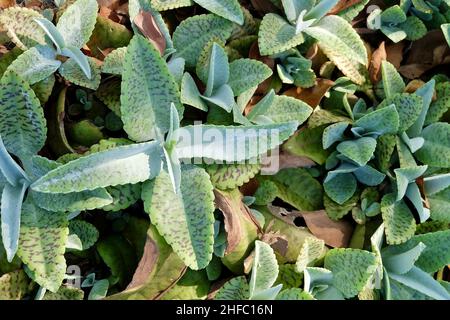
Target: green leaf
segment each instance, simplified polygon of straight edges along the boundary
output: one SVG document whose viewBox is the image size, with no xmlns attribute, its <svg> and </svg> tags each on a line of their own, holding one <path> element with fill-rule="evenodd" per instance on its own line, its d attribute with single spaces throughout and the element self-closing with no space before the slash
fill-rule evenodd
<svg viewBox="0 0 450 320">
<path fill-rule="evenodd" d="M 199 58 L 199 54 L 205 46 L 208 43 L 212 40 L 216 41 L 220 40 L 224 42 L 230 37 L 233 27 L 232 23 L 214 14 L 209 14 L 205 15 L 197 15 L 189 18 L 181 22 L 176 29 L 173 35 L 174 48 L 176 49 L 175 57 L 183 57 L 186 61 L 186 67 L 191 68 L 195 67 Z"/>
<path fill-rule="evenodd" d="M 112 202 L 100 208 L 105 211 L 116 211 L 123 210 L 129 207 L 134 204 L 138 201 L 140 197 L 141 189 L 140 184 L 124 184 L 126 185 L 111 186 L 106 188 L 107 193 L 112 197 Z"/>
<path fill-rule="evenodd" d="M 249 286 L 245 277 L 246 276 L 241 276 L 233 278 L 225 283 L 217 292 L 213 300 L 249 300 Z"/>
<path fill-rule="evenodd" d="M 342 204 L 339 204 L 335 202 L 329 197 L 325 194 L 324 195 L 323 201 L 326 212 L 329 217 L 334 220 L 338 220 L 345 216 L 347 214 L 357 205 L 360 198 L 360 194 L 356 191 L 353 196 Z"/>
<path fill-rule="evenodd" d="M 441 25 L 441 29 L 448 44 L 450 47 L 450 23 L 446 23 L 448 24 L 443 24 Z"/>
<path fill-rule="evenodd" d="M 4 31 L 6 30 L 8 36 L 17 46 L 23 50 L 33 47 L 39 44 L 45 44 L 45 33 L 39 26 L 34 19 L 37 18 L 42 18 L 42 15 L 36 11 L 28 8 L 14 6 L 3 10 L 0 14 L 0 25 Z"/>
<path fill-rule="evenodd" d="M 397 140 L 395 135 L 383 135 L 378 138 L 377 142 L 377 146 L 375 152 L 375 158 L 381 171 L 385 172 L 389 169 L 391 162 L 391 158 L 394 152 L 396 144 L 396 140 Z"/>
<path fill-rule="evenodd" d="M 292 288 L 281 291 L 278 295 L 277 294 L 276 300 L 314 300 L 314 297 L 310 294 L 306 292 L 299 288 Z"/>
<path fill-rule="evenodd" d="M 51 41 L 56 48 L 57 49 L 57 53 L 60 53 L 62 48 L 64 48 L 66 45 L 63 37 L 53 23 L 45 18 L 36 18 L 35 20 L 38 24 L 44 31 L 46 35 Z"/>
<path fill-rule="evenodd" d="M 356 180 L 353 175 L 354 174 L 348 173 L 341 173 L 335 175 L 329 179 L 327 178 L 324 183 L 323 186 L 326 193 L 331 199 L 341 205 L 352 197 L 356 190 L 357 184 Z"/>
<path fill-rule="evenodd" d="M 56 27 L 60 32 L 64 39 L 67 46 L 73 46 L 77 48 L 81 48 L 88 42 L 96 23 L 98 8 L 97 0 L 77 0 L 66 9 L 59 19 Z"/>
<path fill-rule="evenodd" d="M 336 150 L 341 154 L 345 156 L 355 162 L 360 166 L 364 166 L 372 157 L 374 153 L 376 146 L 376 140 L 372 138 L 368 137 L 363 137 L 358 139 L 349 141 L 344 141 L 338 144 Z"/>
<path fill-rule="evenodd" d="M 83 300 L 84 295 L 84 291 L 78 288 L 64 285 L 59 288 L 57 292 L 53 293 L 54 292 L 46 292 L 42 300 Z"/>
<path fill-rule="evenodd" d="M 432 194 L 427 196 L 427 198 L 430 204 L 430 210 L 431 218 L 435 221 L 440 221 L 450 223 L 450 187 L 447 188 L 437 193 Z"/>
<path fill-rule="evenodd" d="M 86 57 L 80 49 L 73 46 L 68 46 L 63 48 L 60 54 L 70 58 L 70 61 L 75 62 L 80 70 L 83 72 L 87 80 L 95 81 L 99 74 L 101 68 L 99 64 L 100 63 L 96 64 L 96 60 Z M 93 68 L 96 69 L 94 73 L 94 79 L 91 73 Z M 77 78 L 83 79 L 84 77 L 78 75 Z M 95 89 L 98 87 L 98 84 L 94 85 Z M 76 73 L 76 71 L 72 71 L 71 73 Z M 73 70 L 78 68 L 72 67 Z M 64 62 L 63 66 L 66 64 Z"/>
<path fill-rule="evenodd" d="M 295 265 L 297 272 L 301 273 L 309 266 L 313 266 L 314 262 L 315 262 L 319 259 L 323 258 L 326 252 L 325 247 L 325 242 L 319 238 L 307 237 L 303 243 L 298 257 Z"/>
<path fill-rule="evenodd" d="M 399 25 L 400 28 L 406 33 L 407 37 L 406 39 L 411 41 L 415 41 L 425 36 L 427 32 L 427 29 L 424 23 L 416 16 L 412 15 L 412 16 L 407 17 L 407 20 Z"/>
<path fill-rule="evenodd" d="M 225 51 L 221 46 L 214 42 L 209 50 L 209 58 L 206 62 L 204 66 L 204 70 L 207 71 L 207 76 L 205 73 L 205 77 L 201 77 L 202 81 L 206 83 L 206 89 L 204 93 L 205 96 L 209 97 L 214 93 L 212 92 L 216 90 L 228 83 L 230 73 L 228 61 L 228 58 Z M 201 75 L 201 72 L 198 72 L 199 76 Z"/>
<path fill-rule="evenodd" d="M 353 173 L 359 182 L 364 184 L 368 186 L 376 186 L 380 184 L 384 179 L 386 175 L 373 168 L 373 167 L 369 165 L 366 165 L 359 168 L 353 172 Z"/>
<path fill-rule="evenodd" d="M 332 282 L 335 287 L 339 289 L 346 298 L 350 298 L 358 294 L 364 287 L 376 270 L 377 264 L 375 254 L 367 251 L 356 249 L 333 249 L 329 251 L 325 257 L 324 267 L 332 272 L 333 276 Z"/>
<path fill-rule="evenodd" d="M 211 12 L 226 19 L 241 25 L 244 23 L 244 16 L 239 3 L 237 0 L 230 0 L 226 1 L 216 0 L 192 0 L 196 3 Z"/>
<path fill-rule="evenodd" d="M 422 111 L 423 99 L 419 96 L 415 94 L 401 93 L 403 94 L 394 94 L 379 104 L 378 109 L 383 108 L 390 106 L 394 104 L 396 108 L 399 115 L 399 132 L 405 131 L 413 125 L 417 120 Z"/>
<path fill-rule="evenodd" d="M 121 79 L 112 79 L 102 83 L 96 91 L 95 94 L 97 98 L 101 101 L 112 111 L 119 117 L 121 116 L 121 109 L 120 111 L 121 105 L 120 99 L 121 89 Z"/>
<path fill-rule="evenodd" d="M 331 152 L 329 150 L 325 150 L 322 145 L 322 139 L 324 128 L 324 126 L 315 127 L 311 128 L 310 124 L 308 127 L 303 129 L 293 136 L 283 145 L 283 149 L 287 151 L 292 154 L 299 156 L 306 156 L 314 161 L 319 164 L 324 164 L 326 160 Z"/>
<path fill-rule="evenodd" d="M 368 63 L 367 52 L 363 42 L 359 36 L 349 23 L 339 16 L 329 15 L 323 18 L 316 24 L 312 27 L 305 28 L 305 33 L 318 40 L 318 45 L 331 61 L 348 77 L 355 83 L 360 84 L 365 82 L 367 72 L 365 67 Z"/>
<path fill-rule="evenodd" d="M 360 127 L 364 128 L 368 132 L 375 132 L 380 135 L 389 134 L 396 134 L 399 128 L 399 115 L 394 104 L 384 108 L 378 109 L 367 114 L 360 118 L 354 123 L 354 127 Z"/>
<path fill-rule="evenodd" d="M 121 185 L 142 182 L 152 178 L 159 174 L 161 166 L 161 148 L 159 144 L 155 142 L 149 142 L 147 143 L 135 144 L 127 146 L 121 146 L 108 150 L 92 154 L 72 161 L 53 170 L 33 183 L 31 187 L 34 191 L 49 193 L 63 193 L 78 192 L 88 190 L 93 190 L 102 187 Z"/>
<path fill-rule="evenodd" d="M 211 182 L 214 186 L 214 187 L 222 190 L 233 189 L 241 186 L 246 183 L 256 175 L 260 171 L 261 165 L 259 164 L 213 164 L 206 167 L 206 170 L 210 176 Z"/>
<path fill-rule="evenodd" d="M 182 7 L 185 7 L 193 5 L 192 0 L 150 0 L 152 7 L 159 11 L 163 11 L 170 10 Z"/>
<path fill-rule="evenodd" d="M 45 144 L 47 130 L 43 110 L 34 92 L 26 82 L 21 79 L 18 75 L 12 72 L 7 72 L 0 81 L 0 95 L 2 99 L 0 102 L 0 114 L 2 114 L 0 121 L 0 133 L 6 148 L 12 153 L 19 157 L 25 163 L 30 156 L 37 153 Z"/>
<path fill-rule="evenodd" d="M 60 67 L 61 63 L 60 61 L 56 59 L 54 52 L 50 49 L 46 47 L 34 47 L 29 49 L 16 58 L 8 67 L 7 71 L 11 71 L 17 74 L 25 81 L 31 85 L 47 78 L 55 72 Z"/>
<path fill-rule="evenodd" d="M 383 59 L 381 67 L 383 86 L 384 93 L 386 98 L 389 98 L 396 94 L 402 94 L 405 90 L 405 85 L 403 80 L 401 76 L 398 72 L 396 68 L 389 62 Z"/>
<path fill-rule="evenodd" d="M 395 256 L 397 254 L 410 250 L 415 247 L 420 243 L 424 243 L 425 247 L 415 264 L 415 265 L 424 271 L 432 274 L 450 263 L 450 250 L 448 247 L 448 242 L 450 239 L 450 230 L 432 232 L 414 236 L 406 242 L 402 244 L 388 247 L 383 250 L 383 255 Z"/>
<path fill-rule="evenodd" d="M 228 84 L 232 89 L 236 97 L 249 89 L 260 84 L 261 83 L 272 75 L 272 70 L 265 64 L 259 61 L 252 59 L 237 59 L 230 63 L 230 76 Z"/>
<path fill-rule="evenodd" d="M 432 79 L 426 83 L 414 92 L 423 99 L 423 103 L 421 113 L 416 121 L 408 130 L 408 135 L 416 139 L 420 134 L 423 128 L 427 114 L 435 92 L 435 81 L 436 80 Z"/>
<path fill-rule="evenodd" d="M 392 193 L 384 196 L 381 202 L 381 209 L 382 217 L 384 222 L 387 241 L 388 244 L 399 244 L 404 242 L 411 238 L 414 234 L 416 229 L 416 225 L 414 217 L 406 203 L 402 200 L 396 202 L 396 195 Z"/>
<path fill-rule="evenodd" d="M 418 244 L 410 249 L 401 251 L 399 250 L 396 252 L 392 250 L 389 253 L 389 249 L 393 246 L 387 247 L 388 251 L 384 250 L 382 251 L 383 259 L 383 265 L 390 275 L 392 273 L 399 274 L 403 274 L 411 270 L 417 260 L 423 251 L 427 247 L 421 241 Z M 393 247 L 398 247 L 397 245 Z"/>
<path fill-rule="evenodd" d="M 415 180 L 424 174 L 427 169 L 427 166 L 417 166 L 413 167 L 406 167 L 394 169 L 396 177 L 397 191 L 397 201 L 402 199 L 406 192 L 409 183 L 415 182 Z"/>
<path fill-rule="evenodd" d="M 173 102 L 182 116 L 183 111 L 183 107 L 180 103 L 180 95 L 178 90 L 178 86 L 168 70 L 167 65 L 161 57 L 160 54 L 151 43 L 140 35 L 136 35 L 130 42 L 126 53 L 122 78 L 121 107 L 122 120 L 124 124 L 124 129 L 130 138 L 136 141 L 147 141 L 151 139 L 160 138 L 168 131 L 170 124 L 170 106 Z"/>
<path fill-rule="evenodd" d="M 272 248 L 268 244 L 258 240 L 255 243 L 254 257 L 251 274 L 249 286 L 249 291 L 250 299 L 253 299 L 266 290 L 272 287 L 277 278 L 278 274 L 278 264 L 274 253 Z"/>
<path fill-rule="evenodd" d="M 299 45 L 304 42 L 304 37 L 302 33 L 296 34 L 296 29 L 283 18 L 277 14 L 269 13 L 264 16 L 259 29 L 258 38 L 259 49 L 262 55 L 271 55 L 282 52 Z"/>
<path fill-rule="evenodd" d="M 208 111 L 208 107 L 205 101 L 203 100 L 194 80 L 190 74 L 186 72 L 183 76 L 181 84 L 181 102 L 188 105 L 192 106 L 203 111 Z"/>
<path fill-rule="evenodd" d="M 426 115 L 425 124 L 426 125 L 439 121 L 444 114 L 450 109 L 450 82 L 442 82 L 437 84 L 435 88 L 436 90 L 436 96 L 438 98 L 434 101 L 432 101 L 428 111 Z"/>
<path fill-rule="evenodd" d="M 28 293 L 29 289 L 29 281 L 24 271 L 22 270 L 17 270 L 2 275 L 0 278 L 0 300 L 20 300 Z"/>
<path fill-rule="evenodd" d="M 345 131 L 349 125 L 349 123 L 345 122 L 338 122 L 326 127 L 323 133 L 322 140 L 322 144 L 324 149 L 327 149 L 336 142 L 341 141 L 345 139 L 344 135 Z"/>
<path fill-rule="evenodd" d="M 450 124 L 441 122 L 439 122 L 430 125 L 423 130 L 422 136 L 425 140 L 423 147 L 415 153 L 417 159 L 423 163 L 432 166 L 444 168 L 450 168 Z"/>
<path fill-rule="evenodd" d="M 106 297 L 109 287 L 109 281 L 106 279 L 101 279 L 103 280 L 96 281 L 89 294 L 88 299 L 89 300 L 100 300 Z"/>
<path fill-rule="evenodd" d="M 102 72 L 117 75 L 122 75 L 123 69 L 123 63 L 126 55 L 127 49 L 126 47 L 122 47 L 114 50 L 109 53 L 105 58 L 103 62 L 102 68 Z"/>
<path fill-rule="evenodd" d="M 296 121 L 300 124 L 304 123 L 308 118 L 311 114 L 313 110 L 309 105 L 298 99 L 292 97 L 286 96 L 275 96 L 273 102 L 263 114 L 272 120 L 276 123 L 280 123 L 292 121 Z"/>
<path fill-rule="evenodd" d="M 31 86 L 31 87 L 42 104 L 45 104 L 48 100 L 49 99 L 54 87 L 56 80 L 55 81 L 55 76 L 53 74 L 43 80 L 40 81 Z"/>
<path fill-rule="evenodd" d="M 142 195 L 146 212 L 150 214 L 151 221 L 157 228 L 159 232 L 187 266 L 195 270 L 202 269 L 207 266 L 212 257 L 214 236 L 214 202 L 213 187 L 206 172 L 202 169 L 192 166 L 187 166 L 182 168 L 181 185 L 181 194 L 175 194 L 168 174 L 163 170 L 155 180 L 146 182 L 143 187 Z"/>
<path fill-rule="evenodd" d="M 68 224 L 66 214 L 64 213 L 49 212 L 36 206 L 30 201 L 26 200 L 22 207 L 22 218 L 20 231 L 19 246 L 17 254 L 24 263 L 29 269 L 31 278 L 44 288 L 56 293 L 64 278 L 66 270 L 66 264 L 64 255 L 68 234 Z"/>
<path fill-rule="evenodd" d="M 59 69 L 59 73 L 68 81 L 80 86 L 95 90 L 99 87 L 101 79 L 101 68 L 99 63 L 93 58 L 88 58 L 88 62 L 90 71 L 90 80 L 86 75 L 85 71 L 81 69 L 78 63 L 75 59 L 71 58 L 63 63 Z"/>
<path fill-rule="evenodd" d="M 86 250 L 93 246 L 97 242 L 99 235 L 99 233 L 95 227 L 91 224 L 85 221 L 81 220 L 71 220 L 69 223 L 69 234 L 71 235 L 73 234 L 78 236 L 81 241 L 82 245 L 82 250 Z"/>
<path fill-rule="evenodd" d="M 301 286 L 303 281 L 303 273 L 297 272 L 295 264 L 287 263 L 279 265 L 279 271 L 277 279 L 274 285 L 281 284 L 285 290 L 286 289 L 293 288 L 297 288 Z M 281 226 L 281 228 L 275 227 L 276 231 L 272 229 L 274 232 L 278 231 L 281 233 L 286 233 L 290 228 L 291 232 L 290 237 L 287 237 L 288 242 L 292 244 L 292 240 L 289 239 L 295 239 L 295 236 L 291 236 L 296 233 L 292 232 L 293 228 L 297 228 L 291 225 L 286 227 L 286 223 L 283 222 L 276 218 L 274 218 L 268 222 L 273 221 L 277 226 Z M 303 238 L 302 240 L 298 239 L 298 243 L 304 242 Z M 298 248 L 295 248 L 295 253 L 298 254 Z M 276 258 L 279 259 L 280 255 Z M 289 255 L 288 253 L 285 255 Z"/>
<path fill-rule="evenodd" d="M 293 134 L 297 127 L 297 122 L 286 122 L 288 123 L 277 124 L 246 126 L 231 126 L 197 125 L 183 127 L 177 130 L 177 136 L 181 138 L 176 145 L 176 151 L 179 158 L 187 158 L 200 157 L 223 161 L 237 162 L 254 158 L 259 156 L 276 147 Z"/>
</svg>

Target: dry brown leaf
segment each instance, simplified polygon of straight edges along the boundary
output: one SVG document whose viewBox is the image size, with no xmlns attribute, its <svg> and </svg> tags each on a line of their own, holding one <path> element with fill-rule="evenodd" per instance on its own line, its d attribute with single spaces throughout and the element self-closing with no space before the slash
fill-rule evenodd
<svg viewBox="0 0 450 320">
<path fill-rule="evenodd" d="M 162 56 L 166 48 L 166 42 L 164 37 L 151 13 L 141 10 L 134 20 L 134 23 L 142 34 L 157 48 Z"/>
<path fill-rule="evenodd" d="M 325 210 L 317 210 L 319 211 L 305 212 L 301 212 L 301 214 L 304 219 L 309 230 L 318 238 L 324 240 L 327 245 L 334 247 L 347 247 L 351 237 L 353 230 L 353 228 L 349 222 L 341 220 L 339 221 L 335 221 L 329 218 Z"/>
<path fill-rule="evenodd" d="M 0 9 L 5 9 L 16 5 L 16 1 L 14 0 L 0 0 Z"/>
<path fill-rule="evenodd" d="M 372 82 L 374 84 L 378 83 L 381 79 L 381 62 L 387 59 L 387 55 L 385 47 L 385 43 L 383 40 L 379 46 L 373 53 L 370 61 L 369 70 L 369 75 Z"/>
<path fill-rule="evenodd" d="M 260 228 L 253 216 L 250 212 L 248 207 L 241 201 L 237 204 L 227 197 L 226 194 L 218 190 L 214 190 L 215 198 L 215 206 L 223 213 L 224 219 L 224 224 L 225 230 L 227 234 L 227 246 L 225 254 L 232 252 L 237 246 L 240 242 L 242 233 L 241 217 L 244 216 L 248 220 L 253 222 L 258 228 L 260 231 Z"/>
<path fill-rule="evenodd" d="M 425 84 L 425 82 L 419 79 L 417 79 L 410 81 L 406 86 L 406 87 L 404 91 L 408 93 L 413 93 L 419 88 Z"/>
<path fill-rule="evenodd" d="M 143 254 L 134 274 L 132 280 L 126 288 L 126 291 L 136 287 L 143 285 L 154 268 L 157 262 L 159 251 L 156 244 L 151 237 L 147 236 L 146 242 L 144 248 Z"/>
<path fill-rule="evenodd" d="M 392 64 L 397 70 L 400 66 L 404 56 L 403 54 L 403 50 L 405 46 L 405 42 L 400 42 L 398 43 L 394 43 L 386 46 L 386 52 L 387 56 L 386 60 Z"/>
<path fill-rule="evenodd" d="M 316 80 L 316 85 L 311 88 L 299 88 L 301 87 L 295 88 L 295 87 L 287 90 L 282 94 L 289 96 L 299 99 L 305 102 L 314 108 L 319 105 L 320 102 L 324 96 L 328 91 L 334 84 L 334 82 L 328 79 L 322 79 L 320 78 Z"/>
<path fill-rule="evenodd" d="M 297 156 L 289 153 L 285 151 L 284 151 L 279 154 L 278 161 L 279 161 L 278 165 L 278 169 L 277 171 L 287 168 L 298 168 L 311 167 L 317 164 L 312 160 L 307 157 L 303 156 Z"/>
</svg>

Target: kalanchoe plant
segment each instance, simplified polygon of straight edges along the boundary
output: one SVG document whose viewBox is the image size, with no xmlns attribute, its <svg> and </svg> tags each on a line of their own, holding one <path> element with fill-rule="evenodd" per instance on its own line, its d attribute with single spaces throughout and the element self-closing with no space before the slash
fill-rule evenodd
<svg viewBox="0 0 450 320">
<path fill-rule="evenodd" d="M 292 49 L 274 56 L 276 58 L 280 60 L 280 62 L 277 66 L 278 77 L 279 76 L 283 83 L 292 84 L 297 86 L 306 88 L 311 87 L 314 85 L 316 78 L 315 72 L 311 69 L 312 63 L 311 61 L 305 58 L 295 49 Z"/>
<path fill-rule="evenodd" d="M 30 47 L 11 64 L 7 69 L 17 73 L 31 85 L 49 77 L 58 70 L 63 77 L 70 81 L 96 90 L 100 82 L 100 68 L 93 59 L 85 56 L 80 49 L 84 46 L 89 39 L 95 26 L 98 8 L 97 2 L 92 0 L 78 0 L 66 9 L 59 19 L 56 27 L 48 20 L 36 12 L 26 9 L 14 8 L 4 11 L 0 16 L 0 25 L 7 25 L 10 32 L 11 39 L 25 48 Z M 31 33 L 27 28 L 39 28 L 34 35 L 24 43 L 19 39 Z M 14 18 L 29 21 L 27 26 L 17 25 Z M 57 57 L 70 58 L 63 62 Z"/>
</svg>

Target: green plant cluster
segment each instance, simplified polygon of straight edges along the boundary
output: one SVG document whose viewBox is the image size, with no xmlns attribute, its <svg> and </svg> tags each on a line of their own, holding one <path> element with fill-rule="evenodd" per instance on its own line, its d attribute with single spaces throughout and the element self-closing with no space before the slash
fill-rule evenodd
<svg viewBox="0 0 450 320">
<path fill-rule="evenodd" d="M 30 8 L 26 2 L 0 10 L 0 299 L 96 300 L 101 299 L 338 300 L 399 300 L 450 300 L 450 83 L 447 65 L 450 61 L 450 3 L 446 0 L 385 1 L 374 9 L 372 1 L 298 0 L 132 0 L 114 16 L 104 14 L 96 0 L 66 0 Z M 443 43 L 434 51 L 434 64 L 412 80 L 384 49 L 384 43 L 412 48 L 419 39 L 435 36 Z M 278 165 L 270 171 L 267 159 Z M 204 132 L 203 140 L 191 140 Z"/>
</svg>

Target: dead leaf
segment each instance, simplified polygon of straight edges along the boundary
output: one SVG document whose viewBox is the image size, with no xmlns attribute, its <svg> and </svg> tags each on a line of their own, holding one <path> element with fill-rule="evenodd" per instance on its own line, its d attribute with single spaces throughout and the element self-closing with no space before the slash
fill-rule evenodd
<svg viewBox="0 0 450 320">
<path fill-rule="evenodd" d="M 278 231 L 272 231 L 272 228 L 274 224 L 274 220 L 271 220 L 265 228 L 265 232 L 262 236 L 260 240 L 268 244 L 272 247 L 272 249 L 278 253 L 282 256 L 286 256 L 288 249 L 288 240 L 285 235 L 282 234 Z"/>
<path fill-rule="evenodd" d="M 4 9 L 15 6 L 16 5 L 16 1 L 14 0 L 0 0 L 0 9 Z"/>
<path fill-rule="evenodd" d="M 400 42 L 398 43 L 394 43 L 386 46 L 386 53 L 387 57 L 386 60 L 390 62 L 397 70 L 400 66 L 404 56 L 403 54 L 403 50 L 405 46 L 405 42 Z"/>
<path fill-rule="evenodd" d="M 425 82 L 419 79 L 417 79 L 410 81 L 406 86 L 406 87 L 404 91 L 408 93 L 413 93 L 419 88 L 425 84 Z"/>
<path fill-rule="evenodd" d="M 134 20 L 134 23 L 142 34 L 157 48 L 162 56 L 166 48 L 166 41 L 155 20 L 151 13 L 141 10 Z"/>
<path fill-rule="evenodd" d="M 320 102 L 324 96 L 328 91 L 334 84 L 334 82 L 328 79 L 322 79 L 320 78 L 316 80 L 316 86 L 309 88 L 292 88 L 287 90 L 282 94 L 289 96 L 299 99 L 305 102 L 314 108 L 319 105 Z"/>
<path fill-rule="evenodd" d="M 132 280 L 126 288 L 126 291 L 139 286 L 145 283 L 146 280 L 151 273 L 155 266 L 159 255 L 159 251 L 156 244 L 151 237 L 147 236 L 146 242 L 144 248 L 143 254 L 134 274 Z"/>
<path fill-rule="evenodd" d="M 369 75 L 372 83 L 374 84 L 378 83 L 381 79 L 381 67 L 382 61 L 386 60 L 387 59 L 387 55 L 385 47 L 385 43 L 383 40 L 379 46 L 373 53 L 370 61 L 369 70 Z"/>
<path fill-rule="evenodd" d="M 232 252 L 238 245 L 241 241 L 243 231 L 243 227 L 240 220 L 243 218 L 254 223 L 258 230 L 261 232 L 260 227 L 250 212 L 248 207 L 241 201 L 241 195 L 239 195 L 239 202 L 236 201 L 237 193 L 229 196 L 224 192 L 218 190 L 214 190 L 216 207 L 223 213 L 225 230 L 227 234 L 227 246 L 225 254 Z"/>
<path fill-rule="evenodd" d="M 339 248 L 343 247 L 347 247 L 351 237 L 353 230 L 352 225 L 348 222 L 343 220 L 335 221 L 329 218 L 325 210 L 317 210 L 319 211 L 307 212 L 301 212 L 302 216 L 305 220 L 307 226 L 310 231 L 317 237 L 325 241 L 326 244 L 330 246 Z"/>
<path fill-rule="evenodd" d="M 309 231 L 318 238 L 324 240 L 326 244 L 332 247 L 347 247 L 353 231 L 353 228 L 349 222 L 343 220 L 335 221 L 329 218 L 325 210 L 311 211 L 289 211 L 283 208 L 270 205 L 268 205 L 270 212 L 287 223 L 292 225 L 296 225 L 294 222 L 296 218 L 303 218 Z"/>
<path fill-rule="evenodd" d="M 286 168 L 300 168 L 311 167 L 317 164 L 314 161 L 307 157 L 303 156 L 299 156 L 291 154 L 285 151 L 281 151 L 277 158 L 278 160 L 278 164 L 276 167 L 276 171 L 272 170 L 274 165 L 273 162 L 271 162 L 261 168 L 261 172 L 270 172 L 271 174 L 275 174 L 279 171 Z"/>
</svg>

